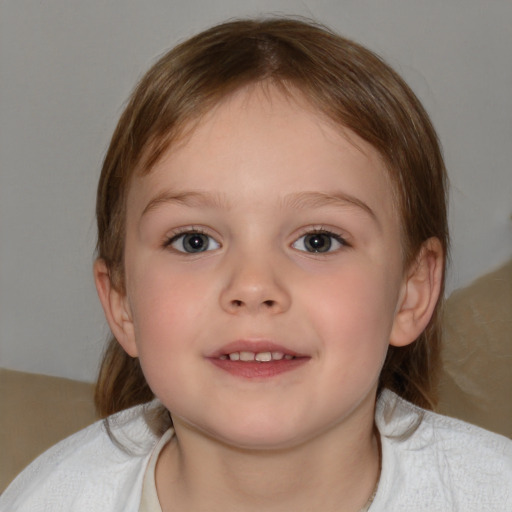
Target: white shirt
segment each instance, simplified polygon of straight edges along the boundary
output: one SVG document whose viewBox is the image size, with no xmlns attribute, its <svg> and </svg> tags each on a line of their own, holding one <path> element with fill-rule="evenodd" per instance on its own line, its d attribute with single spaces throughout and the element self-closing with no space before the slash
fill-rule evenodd
<svg viewBox="0 0 512 512">
<path fill-rule="evenodd" d="M 382 470 L 378 490 L 369 512 L 445 512 L 449 511 L 472 512 L 512 512 L 512 441 L 463 422 L 422 410 L 398 397 L 390 391 L 384 391 L 377 404 L 376 423 L 381 435 L 382 451 Z M 119 446 L 110 439 L 102 422 L 96 423 L 54 446 L 23 471 L 0 498 L 0 512 L 138 512 L 140 503 L 144 476 L 151 454 L 159 440 L 149 429 L 144 419 L 144 406 L 139 406 L 110 417 L 111 427 Z M 402 436 L 406 430 L 416 424 L 422 415 L 421 422 L 410 436 Z"/>
</svg>

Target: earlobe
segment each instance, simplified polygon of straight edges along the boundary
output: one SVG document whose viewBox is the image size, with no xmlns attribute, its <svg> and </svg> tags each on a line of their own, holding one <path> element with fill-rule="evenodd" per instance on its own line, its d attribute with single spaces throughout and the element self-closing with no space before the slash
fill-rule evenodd
<svg viewBox="0 0 512 512">
<path fill-rule="evenodd" d="M 134 333 L 132 317 L 126 294 L 116 289 L 112 283 L 109 270 L 104 260 L 98 258 L 94 264 L 93 270 L 95 283 L 98 295 L 104 311 L 107 321 L 114 336 L 128 354 L 133 357 L 138 356 Z"/>
<path fill-rule="evenodd" d="M 444 253 L 440 241 L 436 238 L 430 238 L 424 242 L 414 263 L 411 267 L 404 281 L 402 291 L 396 313 L 390 338 L 390 344 L 394 346 L 405 346 L 416 340 L 428 325 L 433 313 L 441 292 L 444 268 Z"/>
</svg>

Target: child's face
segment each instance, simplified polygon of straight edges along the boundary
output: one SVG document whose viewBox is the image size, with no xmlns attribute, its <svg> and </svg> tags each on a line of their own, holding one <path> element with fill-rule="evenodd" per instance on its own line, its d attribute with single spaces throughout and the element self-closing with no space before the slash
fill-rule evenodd
<svg viewBox="0 0 512 512">
<path fill-rule="evenodd" d="M 138 355 L 150 387 L 171 412 L 177 429 L 187 426 L 239 447 L 283 447 L 301 443 L 333 429 L 356 428 L 362 421 L 371 422 L 378 378 L 394 329 L 405 287 L 401 254 L 400 223 L 387 173 L 376 150 L 347 129 L 345 134 L 301 103 L 272 90 L 264 93 L 258 88 L 236 94 L 213 110 L 181 145 L 175 145 L 147 176 L 135 178 L 128 195 L 125 263 L 127 296 L 122 300 L 124 335 L 118 337 L 130 355 Z M 258 359 L 276 358 L 269 362 L 230 361 L 243 351 L 242 359 L 259 352 Z"/>
</svg>

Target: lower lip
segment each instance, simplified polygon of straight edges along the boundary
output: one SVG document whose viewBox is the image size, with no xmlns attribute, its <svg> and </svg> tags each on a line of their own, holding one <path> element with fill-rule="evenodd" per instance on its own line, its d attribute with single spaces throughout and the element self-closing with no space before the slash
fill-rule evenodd
<svg viewBox="0 0 512 512">
<path fill-rule="evenodd" d="M 266 378 L 270 378 L 298 368 L 309 361 L 310 357 L 300 357 L 288 360 L 284 359 L 280 360 L 265 362 L 250 362 L 232 361 L 228 359 L 223 359 L 213 358 L 209 360 L 219 368 L 235 376 L 249 379 Z"/>
</svg>

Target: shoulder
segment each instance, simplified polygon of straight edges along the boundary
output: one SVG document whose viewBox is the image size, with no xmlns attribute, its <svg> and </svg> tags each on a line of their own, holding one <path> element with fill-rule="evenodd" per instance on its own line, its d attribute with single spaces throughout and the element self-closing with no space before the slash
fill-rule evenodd
<svg viewBox="0 0 512 512">
<path fill-rule="evenodd" d="M 461 457 L 474 458 L 476 453 L 493 455 L 497 457 L 503 455 L 506 461 L 512 456 L 512 440 L 463 421 L 422 409 L 402 399 L 392 392 L 385 390 L 378 402 L 376 414 L 376 422 L 382 435 L 395 440 L 395 442 L 405 448 L 419 450 L 427 447 L 431 449 L 439 448 L 446 449 L 453 454 L 460 452 Z"/>
<path fill-rule="evenodd" d="M 146 462 L 157 439 L 145 422 L 145 412 L 150 405 L 135 407 L 112 416 L 106 421 L 100 421 L 62 441 L 43 454 L 27 467 L 9 486 L 0 499 L 0 511 L 40 512 L 75 511 L 96 511 L 137 510 Z"/>
<path fill-rule="evenodd" d="M 391 495 L 400 496 L 399 505 L 395 510 L 409 509 L 434 511 L 439 510 L 488 511 L 512 509 L 512 441 L 506 438 L 462 421 L 423 410 L 401 399 L 389 391 L 385 391 L 378 402 L 376 414 L 376 422 L 381 434 L 383 454 L 382 486 Z M 424 508 L 418 508 L 418 503 L 413 500 L 421 500 Z"/>
</svg>

